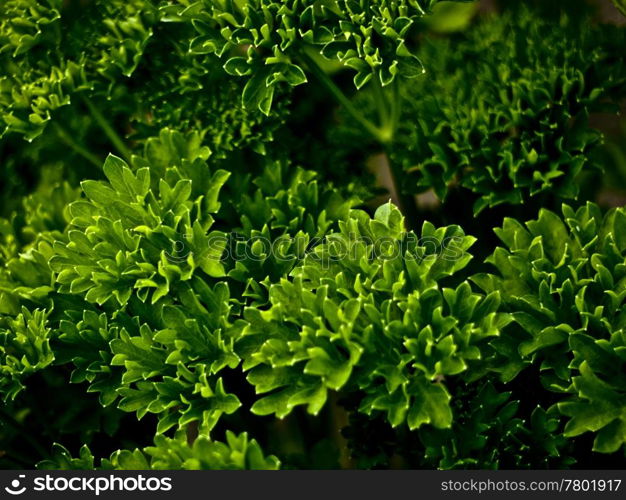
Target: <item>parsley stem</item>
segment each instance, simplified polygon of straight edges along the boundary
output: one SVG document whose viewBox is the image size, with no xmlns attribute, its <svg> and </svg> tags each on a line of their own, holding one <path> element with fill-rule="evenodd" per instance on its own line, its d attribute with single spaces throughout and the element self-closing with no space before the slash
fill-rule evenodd
<svg viewBox="0 0 626 500">
<path fill-rule="evenodd" d="M 129 162 L 131 158 L 131 153 L 121 138 L 97 108 L 90 100 L 83 98 L 83 100 L 89 111 L 96 122 L 118 151 L 127 162 Z"/>
<path fill-rule="evenodd" d="M 400 165 L 393 161 L 390 152 L 390 148 L 385 147 L 385 154 L 389 168 L 392 182 L 395 188 L 400 211 L 404 216 L 405 227 L 409 231 L 418 229 L 417 224 L 419 216 L 414 197 L 413 195 L 404 191 L 403 189 L 405 185 L 404 176 L 404 171 Z"/>
<path fill-rule="evenodd" d="M 381 122 L 386 129 L 390 126 L 391 120 L 390 106 L 388 101 L 385 95 L 385 90 L 383 88 L 379 79 L 376 75 L 374 75 L 372 84 L 376 95 L 376 104 Z"/>
<path fill-rule="evenodd" d="M 95 155 L 89 151 L 83 146 L 75 141 L 72 137 L 58 122 L 54 122 L 52 126 L 62 142 L 64 143 L 80 156 L 81 156 L 91 163 L 99 168 L 102 166 L 102 160 Z"/>
<path fill-rule="evenodd" d="M 302 58 L 311 72 L 330 93 L 338 103 L 342 105 L 349 114 L 371 135 L 379 142 L 383 144 L 390 142 L 389 130 L 387 128 L 381 129 L 376 126 L 361 113 L 341 90 L 326 73 L 303 49 L 300 53 Z"/>
<path fill-rule="evenodd" d="M 389 102 L 381 85 L 376 79 L 373 83 L 377 96 L 377 104 L 382 123 L 381 127 L 376 126 L 362 114 L 324 71 L 303 49 L 300 54 L 312 74 L 317 78 L 354 119 L 382 145 L 388 162 L 392 180 L 398 196 L 399 207 L 404 216 L 407 229 L 415 229 L 418 217 L 414 197 L 410 194 L 403 192 L 404 180 L 404 173 L 403 169 L 391 161 L 390 148 L 398 122 L 400 110 L 399 101 L 399 89 L 395 79 L 392 85 L 392 103 Z"/>
<path fill-rule="evenodd" d="M 398 77 L 395 77 L 392 83 L 392 93 L 390 109 L 390 125 L 392 129 L 392 135 L 395 135 L 400 120 L 401 108 L 400 103 L 401 99 L 400 92 L 400 87 Z"/>
</svg>

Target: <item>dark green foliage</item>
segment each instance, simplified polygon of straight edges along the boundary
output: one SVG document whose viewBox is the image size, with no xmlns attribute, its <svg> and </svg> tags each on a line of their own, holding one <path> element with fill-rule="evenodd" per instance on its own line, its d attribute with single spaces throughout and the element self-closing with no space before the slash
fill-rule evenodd
<svg viewBox="0 0 626 500">
<path fill-rule="evenodd" d="M 74 2 L 55 0 L 40 2 L 32 0 L 10 0 L 3 5 L 1 21 L 0 51 L 4 76 L 0 88 L 0 110 L 4 131 L 16 131 L 31 139 L 39 135 L 54 110 L 71 102 L 73 94 L 98 90 L 104 91 L 117 79 L 130 76 L 136 68 L 152 32 L 151 28 L 158 19 L 156 8 L 146 0 L 92 2 L 87 8 L 74 6 Z"/>
<path fill-rule="evenodd" d="M 501 203 L 521 203 L 530 197 L 546 192 L 564 198 L 576 197 L 578 188 L 575 182 L 578 172 L 597 166 L 590 155 L 593 149 L 601 140 L 601 134 L 589 125 L 589 114 L 600 111 L 616 112 L 619 108 L 609 105 L 623 95 L 626 84 L 626 66 L 616 47 L 626 45 L 624 32 L 611 27 L 591 27 L 587 19 L 562 18 L 557 25 L 551 20 L 539 21 L 525 8 L 503 17 L 484 22 L 457 39 L 430 42 L 425 45 L 422 59 L 428 63 L 432 78 L 422 80 L 424 88 L 407 87 L 409 106 L 400 126 L 397 162 L 412 172 L 419 190 L 433 188 L 441 199 L 456 185 L 469 189 L 481 197 L 474 204 L 475 211 Z M 426 93 L 426 88 L 431 89 L 427 97 L 414 99 Z"/>
<path fill-rule="evenodd" d="M 597 147 L 603 140 L 602 133 L 590 124 L 589 116 L 595 113 L 617 113 L 626 87 L 626 66 L 620 47 L 626 46 L 625 30 L 610 26 L 593 26 L 588 17 L 564 14 L 559 18 L 540 19 L 534 11 L 522 6 L 500 16 L 485 19 L 461 34 L 445 38 L 426 39 L 417 54 L 428 69 L 426 76 L 400 85 L 403 107 L 397 123 L 389 156 L 405 173 L 404 191 L 414 193 L 432 189 L 442 201 L 462 188 L 471 191 L 475 212 L 501 204 L 519 204 L 539 195 L 573 199 L 578 193 L 577 177 L 580 172 L 603 167 L 593 158 Z M 343 125 L 332 133 L 342 138 L 334 144 L 346 155 L 352 155 L 353 130 Z M 369 114 L 376 113 L 379 94 L 371 91 L 357 95 L 356 103 Z"/>
<path fill-rule="evenodd" d="M 520 409 L 520 401 L 512 400 L 509 392 L 498 392 L 491 382 L 472 387 L 461 387 L 458 401 L 454 408 L 456 413 L 455 423 L 450 430 L 425 429 L 419 434 L 425 446 L 425 464 L 430 467 L 445 469 L 455 469 L 474 468 L 478 469 L 543 468 L 566 467 L 575 461 L 566 454 L 568 443 L 563 434 L 558 416 L 551 415 L 538 405 L 529 415 L 524 415 Z"/>
<path fill-rule="evenodd" d="M 439 429 L 426 424 L 417 432 L 409 432 L 403 427 L 392 429 L 383 417 L 366 417 L 356 413 L 351 413 L 350 426 L 343 431 L 356 459 L 355 465 L 360 468 L 387 468 L 396 461 L 396 466 L 413 468 L 466 469 L 563 468 L 575 462 L 568 454 L 571 447 L 567 439 L 561 435 L 562 426 L 559 420 L 538 406 L 529 411 L 520 407 L 520 401 L 512 399 L 510 392 L 498 392 L 497 383 L 482 380 L 477 383 L 452 383 L 453 402 L 451 406 L 454 417 L 453 425 L 447 429 Z"/>
<path fill-rule="evenodd" d="M 559 394 L 557 409 L 569 419 L 563 434 L 568 438 L 590 431 L 597 433 L 593 449 L 606 453 L 617 451 L 624 444 L 623 415 L 625 402 L 624 387 L 624 330 L 626 311 L 623 306 L 626 295 L 626 211 L 617 208 L 603 216 L 597 205 L 589 203 L 577 210 L 563 205 L 563 218 L 547 210 L 541 212 L 538 219 L 526 223 L 526 227 L 512 219 L 505 219 L 504 226 L 496 232 L 507 248 L 497 248 L 489 261 L 499 270 L 497 275 L 478 275 L 474 279 L 486 291 L 501 290 L 506 308 L 519 326 L 516 334 L 504 339 L 498 349 L 507 359 L 499 369 L 505 380 L 523 376 L 525 366 L 537 364 L 542 370 L 542 384 L 546 390 Z M 513 351 L 517 356 L 509 357 Z"/>
<path fill-rule="evenodd" d="M 164 11 L 176 19 L 191 19 L 199 34 L 189 47 L 194 54 L 213 54 L 226 58 L 224 68 L 230 75 L 250 77 L 242 94 L 244 106 L 251 108 L 258 108 L 268 115 L 270 111 L 276 86 L 281 83 L 294 87 L 307 82 L 306 69 L 307 51 L 316 51 L 326 59 L 333 60 L 356 71 L 354 83 L 358 90 L 374 77 L 383 86 L 390 84 L 397 75 L 414 78 L 423 72 L 421 64 L 406 46 L 406 37 L 411 26 L 440 0 L 374 0 L 322 2 L 293 0 L 280 2 L 275 0 L 248 0 L 241 2 L 230 0 L 208 1 L 186 1 L 180 1 L 181 6 L 170 6 Z"/>
<path fill-rule="evenodd" d="M 256 440 L 250 440 L 244 432 L 238 436 L 228 431 L 226 443 L 212 441 L 205 436 L 198 437 L 192 445 L 188 445 L 186 434 L 178 432 L 174 439 L 161 436 L 156 436 L 154 445 L 141 450 L 119 450 L 113 453 L 109 459 L 103 459 L 99 468 L 110 470 L 191 470 L 209 469 L 214 470 L 275 470 L 281 465 L 275 456 L 264 457 Z M 73 458 L 64 447 L 56 444 L 53 458 L 39 463 L 38 469 L 66 470 L 95 469 L 94 457 L 86 445 L 81 448 L 79 458 Z"/>
<path fill-rule="evenodd" d="M 223 157 L 230 152 L 248 148 L 263 154 L 276 129 L 281 125 L 290 96 L 286 91 L 278 95 L 276 108 L 270 117 L 266 117 L 256 110 L 244 109 L 238 101 L 245 83 L 228 76 L 214 56 L 189 52 L 188 45 L 197 33 L 189 24 L 164 22 L 154 27 L 155 33 L 133 79 L 125 84 L 120 91 L 131 115 L 132 127 L 137 130 L 132 136 L 137 142 L 156 135 L 164 128 L 172 127 L 181 132 L 194 132 L 215 156 Z"/>
<path fill-rule="evenodd" d="M 23 387 L 22 379 L 32 373 L 48 366 L 54 359 L 49 343 L 50 330 L 47 326 L 46 312 L 40 310 L 30 311 L 24 309 L 15 319 L 9 320 L 7 328 L 0 330 L 0 361 L 2 365 L 2 382 L 0 389 L 6 398 L 14 398 Z"/>
<path fill-rule="evenodd" d="M 271 310 L 264 312 L 249 308 L 244 316 L 250 323 L 244 332 L 242 342 L 250 352 L 244 362 L 244 369 L 251 369 L 248 379 L 260 394 L 270 393 L 255 403 L 252 412 L 285 416 L 297 405 L 306 404 L 310 413 L 317 414 L 325 403 L 328 390 L 364 391 L 359 410 L 369 414 L 382 410 L 393 427 L 405 423 L 413 430 L 427 423 L 443 428 L 451 426 L 450 394 L 438 379 L 463 373 L 473 364 L 480 365 L 481 347 L 507 323 L 507 317 L 496 313 L 499 300 L 497 292 L 487 297 L 473 294 L 467 281 L 455 288 L 440 288 L 436 283 L 462 269 L 471 257 L 465 253 L 473 240 L 456 227 L 436 229 L 426 222 L 420 236 L 402 230 L 402 215 L 389 203 L 379 208 L 374 219 L 356 211 L 347 221 L 340 223 L 340 232 L 328 235 L 325 243 L 314 250 L 293 273 L 293 281 L 282 280 L 270 289 Z"/>
<path fill-rule="evenodd" d="M 123 125 L 123 131 L 104 130 L 117 152 L 129 160 L 130 150 L 118 136 L 131 135 L 136 142 L 158 134 L 162 128 L 173 126 L 183 132 L 195 131 L 216 156 L 248 147 L 263 153 L 275 129 L 281 122 L 283 103 L 279 105 L 270 118 L 262 118 L 258 112 L 245 110 L 236 102 L 243 88 L 238 81 L 228 78 L 214 57 L 189 52 L 188 47 L 197 32 L 189 23 L 173 23 L 160 9 L 164 3 L 147 0 L 91 2 L 86 9 L 77 2 L 14 0 L 3 8 L 0 30 L 0 63 L 5 70 L 0 87 L 0 118 L 3 133 L 15 132 L 36 143 L 64 142 L 90 162 L 98 164 L 101 160 L 74 138 L 84 135 L 85 130 L 93 121 L 97 125 L 112 120 Z M 51 120 L 53 129 L 39 139 Z M 74 112 L 62 113 L 65 107 L 72 107 Z M 93 142 L 95 133 L 85 135 Z M 92 115 L 79 121 L 78 115 Z"/>
<path fill-rule="evenodd" d="M 598 167 L 610 170 L 606 183 L 621 189 L 619 108 L 626 86 L 624 27 L 599 25 L 593 8 L 580 2 L 501 2 L 498 12 L 482 13 L 479 5 L 427 0 L 221 0 L 115 1 L 7 0 L 0 12 L 0 399 L 0 467 L 56 469 L 208 469 L 359 468 L 496 469 L 622 466 L 625 447 L 626 210 L 606 207 L 606 193 L 583 180 Z M 427 217 L 423 198 L 412 198 L 423 190 L 436 194 Z"/>
</svg>

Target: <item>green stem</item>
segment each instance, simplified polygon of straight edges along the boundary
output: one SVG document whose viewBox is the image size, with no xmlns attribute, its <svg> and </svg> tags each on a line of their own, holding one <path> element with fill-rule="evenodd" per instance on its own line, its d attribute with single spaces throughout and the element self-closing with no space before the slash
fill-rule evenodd
<svg viewBox="0 0 626 500">
<path fill-rule="evenodd" d="M 394 184 L 398 198 L 399 207 L 401 212 L 405 218 L 405 226 L 408 231 L 413 230 L 418 230 L 417 222 L 419 217 L 419 214 L 415 203 L 415 199 L 413 195 L 403 191 L 404 181 L 404 172 L 402 168 L 393 162 L 388 148 L 385 148 L 385 154 L 389 167 L 393 184 Z"/>
<path fill-rule="evenodd" d="M 90 100 L 83 98 L 83 100 L 89 111 L 96 122 L 118 151 L 127 162 L 129 162 L 131 158 L 131 153 L 121 138 L 101 113 Z"/>
<path fill-rule="evenodd" d="M 395 186 L 401 211 L 405 217 L 405 225 L 408 230 L 418 230 L 417 223 L 419 214 L 414 195 L 403 191 L 405 184 L 405 173 L 403 169 L 392 161 L 390 144 L 385 144 L 385 153 L 388 162 L 393 184 Z M 389 120 L 387 125 L 390 137 L 394 138 L 399 125 L 401 109 L 399 81 L 396 77 L 391 84 L 391 98 L 388 105 L 389 115 Z M 381 92 L 383 91 L 381 86 Z"/>
<path fill-rule="evenodd" d="M 379 81 L 375 77 L 373 83 L 377 97 L 377 104 L 383 127 L 377 127 L 360 112 L 332 80 L 305 51 L 301 49 L 300 54 L 308 68 L 330 93 L 361 126 L 384 147 L 384 151 L 387 158 L 392 179 L 397 193 L 401 211 L 404 215 L 407 229 L 415 229 L 418 218 L 418 213 L 413 196 L 403 192 L 404 180 L 404 171 L 393 164 L 391 160 L 390 149 L 399 120 L 400 113 L 399 92 L 397 78 L 392 85 L 392 96 L 390 104 Z"/>
<path fill-rule="evenodd" d="M 379 79 L 374 75 L 372 84 L 376 95 L 376 103 L 380 119 L 384 127 L 389 127 L 391 118 L 390 107 Z"/>
<path fill-rule="evenodd" d="M 307 53 L 301 50 L 300 54 L 302 58 L 311 72 L 326 88 L 339 104 L 341 104 L 350 115 L 372 136 L 379 142 L 383 144 L 388 143 L 391 139 L 386 130 L 378 128 L 359 111 L 332 80 Z"/>
<path fill-rule="evenodd" d="M 89 151 L 84 147 L 75 141 L 71 136 L 58 122 L 54 122 L 52 126 L 62 142 L 64 143 L 74 151 L 81 156 L 91 163 L 99 168 L 103 165 L 101 159 Z"/>
<path fill-rule="evenodd" d="M 399 81 L 397 77 L 392 81 L 392 92 L 390 120 L 392 134 L 394 136 L 399 124 L 401 110 L 400 103 L 401 98 L 400 93 Z"/>
</svg>

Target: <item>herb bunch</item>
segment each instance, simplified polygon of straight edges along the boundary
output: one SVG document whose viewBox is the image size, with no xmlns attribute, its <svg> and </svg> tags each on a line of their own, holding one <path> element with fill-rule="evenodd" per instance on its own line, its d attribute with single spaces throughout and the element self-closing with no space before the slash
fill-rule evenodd
<svg viewBox="0 0 626 500">
<path fill-rule="evenodd" d="M 490 9 L 478 2 L 426 0 L 149 0 L 115 1 L 7 0 L 0 11 L 0 394 L 0 466 L 7 468 L 81 469 L 472 468 L 562 468 L 625 464 L 626 276 L 626 159 L 622 113 L 626 87 L 624 4 L 615 0 L 610 25 L 593 2 L 500 2 Z"/>
</svg>

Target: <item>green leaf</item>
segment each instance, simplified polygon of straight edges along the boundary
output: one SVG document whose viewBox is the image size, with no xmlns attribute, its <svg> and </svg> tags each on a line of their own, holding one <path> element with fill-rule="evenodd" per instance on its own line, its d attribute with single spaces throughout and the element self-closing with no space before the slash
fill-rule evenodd
<svg viewBox="0 0 626 500">
<path fill-rule="evenodd" d="M 267 80 L 269 76 L 269 68 L 261 68 L 253 74 L 252 78 L 247 82 L 242 95 L 244 107 L 250 109 L 258 109 L 266 115 L 269 115 L 271 107 L 274 91 L 274 85 L 267 85 Z"/>
<path fill-rule="evenodd" d="M 416 383 L 410 387 L 415 390 L 414 397 L 415 398 L 407 414 L 407 422 L 410 429 L 416 429 L 425 424 L 430 424 L 437 428 L 450 428 L 453 418 L 452 411 L 449 404 L 450 396 L 444 387 L 440 384 L 430 383 L 426 381 L 416 381 Z"/>
</svg>

